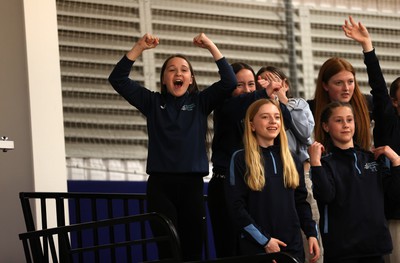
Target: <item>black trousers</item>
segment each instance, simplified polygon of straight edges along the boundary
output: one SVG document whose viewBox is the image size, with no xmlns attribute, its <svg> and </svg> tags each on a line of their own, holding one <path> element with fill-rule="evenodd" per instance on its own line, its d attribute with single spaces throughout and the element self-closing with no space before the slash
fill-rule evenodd
<svg viewBox="0 0 400 263">
<path fill-rule="evenodd" d="M 210 218 L 212 226 L 216 255 L 218 258 L 236 256 L 237 254 L 237 237 L 231 215 L 231 211 L 228 210 L 224 189 L 224 184 L 226 179 L 218 177 L 213 177 L 210 181 L 208 185 L 207 201 Z"/>
<path fill-rule="evenodd" d="M 198 260 L 202 260 L 202 255 L 205 232 L 205 210 L 203 190 L 204 186 L 203 177 L 190 174 L 182 174 L 178 175 L 166 174 L 160 174 L 156 175 L 150 175 L 147 182 L 147 210 L 150 212 L 156 212 L 161 213 L 170 218 L 177 230 L 182 250 L 182 256 L 184 261 Z M 161 258 L 169 255 L 169 246 L 159 246 L 159 255 Z M 160 231 L 159 227 L 152 225 L 152 231 L 156 233 Z"/>
</svg>

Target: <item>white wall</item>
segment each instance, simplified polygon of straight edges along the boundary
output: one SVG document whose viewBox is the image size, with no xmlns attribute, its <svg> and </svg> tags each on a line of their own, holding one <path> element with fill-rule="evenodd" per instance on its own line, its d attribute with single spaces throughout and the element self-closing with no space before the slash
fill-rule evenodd
<svg viewBox="0 0 400 263">
<path fill-rule="evenodd" d="M 22 246 L 17 234 L 25 231 L 23 216 L 18 197 L 19 191 L 67 191 L 67 184 L 63 130 L 61 89 L 57 33 L 55 0 L 3 0 L 0 15 L 0 30 L 1 34 L 0 49 L 0 136 L 7 136 L 14 141 L 15 149 L 7 152 L 0 152 L 0 205 L 1 209 L 0 222 L 2 233 L 0 240 L 0 262 L 24 262 L 24 256 Z"/>
<path fill-rule="evenodd" d="M 25 0 L 24 3 L 26 38 L 27 59 L 30 105 L 30 109 L 34 171 L 34 185 L 35 191 L 59 191 L 66 190 L 66 168 L 62 104 L 61 81 L 58 42 L 56 4 L 55 0 L 41 0 L 37 1 Z"/>
</svg>

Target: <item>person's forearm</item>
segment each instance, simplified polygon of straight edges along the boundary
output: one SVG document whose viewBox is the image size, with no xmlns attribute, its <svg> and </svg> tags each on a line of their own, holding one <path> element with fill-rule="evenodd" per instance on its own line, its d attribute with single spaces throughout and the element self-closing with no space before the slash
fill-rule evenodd
<svg viewBox="0 0 400 263">
<path fill-rule="evenodd" d="M 209 51 L 212 55 L 215 61 L 217 61 L 224 57 L 223 56 L 219 49 L 218 48 L 214 43 L 209 49 Z"/>
<path fill-rule="evenodd" d="M 373 50 L 372 40 L 371 42 L 370 40 L 362 43 L 360 43 L 363 49 L 363 52 L 369 52 Z"/>
<path fill-rule="evenodd" d="M 135 45 L 130 51 L 128 51 L 126 55 L 129 60 L 134 61 L 142 54 L 143 50 L 139 45 Z"/>
</svg>

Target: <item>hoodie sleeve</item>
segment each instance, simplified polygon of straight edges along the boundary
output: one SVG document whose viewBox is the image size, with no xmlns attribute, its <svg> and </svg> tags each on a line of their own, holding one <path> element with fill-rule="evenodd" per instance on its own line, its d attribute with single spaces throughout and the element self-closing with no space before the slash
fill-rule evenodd
<svg viewBox="0 0 400 263">
<path fill-rule="evenodd" d="M 292 127 L 293 125 L 292 118 L 291 114 L 289 110 L 285 104 L 281 102 L 279 102 L 281 111 L 282 113 L 285 129 L 291 129 L 292 131 L 293 127 Z"/>
<path fill-rule="evenodd" d="M 388 93 L 387 85 L 382 72 L 379 61 L 375 53 L 375 49 L 369 52 L 364 53 L 364 62 L 367 68 L 368 80 L 371 89 L 373 109 L 373 117 L 375 121 L 374 138 L 377 144 L 376 146 L 380 146 L 384 143 L 381 143 L 381 137 L 386 135 L 385 130 L 391 130 L 387 126 L 392 124 L 394 119 L 398 118 L 397 114 L 393 107 L 391 99 Z"/>
<path fill-rule="evenodd" d="M 314 197 L 318 202 L 327 204 L 331 202 L 335 198 L 336 192 L 335 185 L 332 173 L 327 165 L 325 165 L 322 159 L 322 166 L 311 166 L 310 174 L 313 186 L 313 193 Z"/>
<path fill-rule="evenodd" d="M 300 179 L 299 185 L 296 189 L 295 192 L 296 210 L 300 221 L 301 227 L 307 238 L 311 236 L 318 237 L 318 228 L 317 223 L 313 220 L 311 206 L 307 200 L 308 192 L 305 183 L 304 171 L 303 166 L 301 162 L 297 161 L 296 164 Z"/>
<path fill-rule="evenodd" d="M 229 177 L 225 180 L 226 194 L 226 200 L 229 208 L 232 213 L 232 217 L 237 228 L 248 238 L 252 239 L 261 246 L 265 246 L 270 240 L 270 235 L 262 232 L 258 227 L 256 223 L 248 212 L 247 209 L 247 196 L 250 190 L 244 180 L 244 176 L 246 169 L 242 150 L 235 152 L 232 156 L 228 173 Z"/>
<path fill-rule="evenodd" d="M 125 100 L 135 107 L 145 115 L 148 111 L 147 107 L 151 106 L 151 100 L 153 92 L 140 85 L 139 83 L 129 78 L 129 77 L 134 61 L 129 60 L 126 56 L 123 56 L 119 62 L 115 66 L 108 79 L 114 90 L 118 92 Z"/>
<path fill-rule="evenodd" d="M 307 145 L 311 145 L 311 138 L 315 123 L 314 122 L 314 118 L 308 104 L 304 99 L 300 98 L 293 99 L 291 98 L 288 102 L 287 107 L 290 112 L 292 121 L 292 129 L 291 129 L 293 133 L 300 142 Z"/>
<path fill-rule="evenodd" d="M 223 115 L 228 115 L 239 116 L 246 112 L 247 109 L 254 101 L 265 98 L 268 98 L 268 96 L 265 89 L 261 89 L 263 90 L 259 90 L 253 91 L 255 92 L 240 94 L 242 95 L 232 97 L 225 101 L 224 106 L 225 107 L 221 107 L 221 111 Z"/>
<path fill-rule="evenodd" d="M 400 190 L 399 192 L 400 186 L 400 166 L 396 166 L 391 168 L 390 171 L 385 172 L 383 176 L 383 184 L 385 196 L 390 202 L 400 205 Z M 385 167 L 388 169 L 390 168 Z"/>
<path fill-rule="evenodd" d="M 213 110 L 227 98 L 231 96 L 231 94 L 237 85 L 237 81 L 236 76 L 232 68 L 228 63 L 225 58 L 221 58 L 220 60 L 216 61 L 217 66 L 219 70 L 220 80 L 214 83 L 209 87 L 205 89 L 201 93 L 201 102 L 205 110 L 206 114 L 210 114 Z"/>
</svg>

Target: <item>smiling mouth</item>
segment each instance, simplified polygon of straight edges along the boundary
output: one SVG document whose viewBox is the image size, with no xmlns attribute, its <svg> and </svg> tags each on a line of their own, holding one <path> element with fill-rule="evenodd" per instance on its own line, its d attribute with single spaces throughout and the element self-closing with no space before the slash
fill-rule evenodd
<svg viewBox="0 0 400 263">
<path fill-rule="evenodd" d="M 175 80 L 174 83 L 174 87 L 177 88 L 178 88 L 182 87 L 183 83 L 183 81 L 181 80 Z"/>
</svg>

